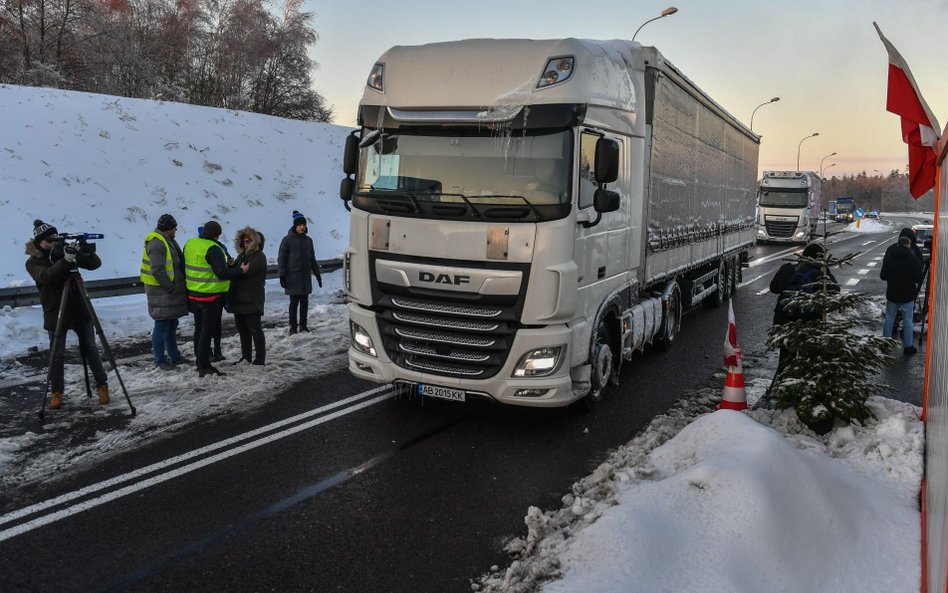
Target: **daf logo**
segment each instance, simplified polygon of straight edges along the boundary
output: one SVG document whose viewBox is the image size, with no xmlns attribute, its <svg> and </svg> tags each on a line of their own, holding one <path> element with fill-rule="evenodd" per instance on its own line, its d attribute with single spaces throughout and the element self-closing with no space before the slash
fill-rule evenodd
<svg viewBox="0 0 948 593">
<path fill-rule="evenodd" d="M 458 285 L 466 284 L 470 284 L 470 277 L 465 275 L 460 275 L 436 274 L 424 271 L 419 271 L 419 280 L 423 282 Z"/>
</svg>

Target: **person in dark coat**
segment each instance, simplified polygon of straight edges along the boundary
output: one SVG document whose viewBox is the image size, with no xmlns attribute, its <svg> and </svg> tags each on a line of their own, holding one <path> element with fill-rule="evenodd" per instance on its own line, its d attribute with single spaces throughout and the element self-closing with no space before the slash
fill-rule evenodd
<svg viewBox="0 0 948 593">
<path fill-rule="evenodd" d="M 312 239 L 307 235 L 308 231 L 306 217 L 297 211 L 293 211 L 293 226 L 281 242 L 278 257 L 278 269 L 281 286 L 290 297 L 289 312 L 290 334 L 294 334 L 298 331 L 307 332 L 308 297 L 312 292 L 312 283 L 311 276 L 315 276 L 320 289 L 322 284 L 319 266 L 315 257 L 315 249 Z"/>
<path fill-rule="evenodd" d="M 265 285 L 267 270 L 267 259 L 263 251 L 265 239 L 262 233 L 249 226 L 238 231 L 235 237 L 234 243 L 237 254 L 233 265 L 247 264 L 248 268 L 245 274 L 232 281 L 228 295 L 228 305 L 234 316 L 235 322 L 240 338 L 242 358 L 236 364 L 243 360 L 256 365 L 264 365 L 266 356 L 265 336 L 261 324 L 265 300 Z"/>
<path fill-rule="evenodd" d="M 177 223 L 172 214 L 163 214 L 158 220 L 155 230 L 145 237 L 140 278 L 144 286 L 147 299 L 149 315 L 153 318 L 152 347 L 155 366 L 163 370 L 173 370 L 176 365 L 190 362 L 182 356 L 177 344 L 177 330 L 180 318 L 188 315 L 188 307 L 183 252 L 175 239 Z"/>
<path fill-rule="evenodd" d="M 211 365 L 211 344 L 213 337 L 219 330 L 225 297 L 229 289 L 231 280 L 239 277 L 246 272 L 249 267 L 245 262 L 238 267 L 229 267 L 225 252 L 217 240 L 222 232 L 220 224 L 213 220 L 206 223 L 200 236 L 188 240 L 184 247 L 189 305 L 195 320 L 194 338 L 196 365 L 200 377 L 224 374 Z"/>
<path fill-rule="evenodd" d="M 897 243 L 888 247 L 885 253 L 879 277 L 887 282 L 885 318 L 883 332 L 884 337 L 892 337 L 896 316 L 900 310 L 902 314 L 902 340 L 904 353 L 908 355 L 914 354 L 918 351 L 913 344 L 914 334 L 914 305 L 923 276 L 922 259 L 912 251 L 911 235 L 915 234 L 909 229 L 903 229 Z"/>
<path fill-rule="evenodd" d="M 771 292 L 779 295 L 774 309 L 773 326 L 778 326 L 796 320 L 807 320 L 814 319 L 819 316 L 819 312 L 797 310 L 788 305 L 793 293 L 800 290 L 811 292 L 820 289 L 811 283 L 823 280 L 823 267 L 801 260 L 800 262 L 789 262 L 780 267 L 771 282 L 770 287 Z M 805 248 L 802 255 L 808 258 L 819 260 L 823 258 L 825 251 L 822 245 L 818 243 L 812 243 Z M 775 376 L 779 374 L 793 358 L 795 354 L 782 345 L 780 352 L 778 367 Z M 830 270 L 825 270 L 828 291 L 839 292 L 840 286 Z"/>
<path fill-rule="evenodd" d="M 95 270 L 101 266 L 101 259 L 93 251 L 64 246 L 55 227 L 40 220 L 34 220 L 33 240 L 28 242 L 26 248 L 27 256 L 26 269 L 37 286 L 43 311 L 44 328 L 48 333 L 52 355 L 49 371 L 49 377 L 51 392 L 50 409 L 57 409 L 61 407 L 64 390 L 64 361 L 67 330 L 74 330 L 79 340 L 80 351 L 93 374 L 100 405 L 104 405 L 110 402 L 107 374 L 103 366 L 95 340 L 94 325 L 77 287 L 71 287 L 63 310 L 62 329 L 58 339 L 55 334 L 65 281 L 77 269 Z"/>
</svg>

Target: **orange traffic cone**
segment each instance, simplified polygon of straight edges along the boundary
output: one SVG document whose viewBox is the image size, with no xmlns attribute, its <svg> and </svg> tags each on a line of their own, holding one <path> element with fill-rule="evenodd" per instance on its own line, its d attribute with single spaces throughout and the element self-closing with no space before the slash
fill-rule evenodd
<svg viewBox="0 0 948 593">
<path fill-rule="evenodd" d="M 743 370 L 741 362 L 740 350 L 738 347 L 737 360 L 737 364 L 733 366 L 729 366 L 721 402 L 717 407 L 718 409 L 745 410 L 748 408 L 747 404 L 744 380 Z"/>
</svg>

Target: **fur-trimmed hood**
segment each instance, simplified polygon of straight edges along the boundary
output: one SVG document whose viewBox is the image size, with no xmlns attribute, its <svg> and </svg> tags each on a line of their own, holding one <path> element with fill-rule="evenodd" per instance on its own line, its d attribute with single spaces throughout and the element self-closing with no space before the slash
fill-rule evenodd
<svg viewBox="0 0 948 593">
<path fill-rule="evenodd" d="M 25 254 L 32 257 L 46 257 L 33 243 L 32 239 L 27 240 L 25 247 Z"/>
<path fill-rule="evenodd" d="M 245 253 L 246 256 L 264 250 L 265 238 L 263 234 L 252 227 L 248 226 L 237 231 L 234 237 L 234 247 L 238 253 Z M 245 252 L 242 239 L 245 235 L 251 238 L 251 242 Z"/>
</svg>

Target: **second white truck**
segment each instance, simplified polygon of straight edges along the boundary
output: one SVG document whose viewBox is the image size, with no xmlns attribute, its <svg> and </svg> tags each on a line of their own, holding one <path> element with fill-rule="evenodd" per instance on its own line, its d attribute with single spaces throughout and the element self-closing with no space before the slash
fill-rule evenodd
<svg viewBox="0 0 948 593">
<path fill-rule="evenodd" d="M 684 310 L 699 303 L 720 304 L 736 290 L 747 251 L 755 243 L 755 204 L 759 138 L 652 48 L 625 41 L 480 39 L 389 49 L 373 66 L 359 109 L 359 129 L 347 140 L 341 195 L 351 209 L 350 243 L 345 255 L 344 283 L 350 302 L 349 370 L 359 378 L 402 386 L 421 396 L 463 401 L 479 398 L 526 406 L 564 406 L 582 397 L 595 403 L 607 385 L 618 381 L 621 362 L 651 344 L 669 349 L 678 335 Z"/>
<path fill-rule="evenodd" d="M 757 241 L 763 242 L 783 242 L 806 243 L 816 234 L 822 204 L 821 189 L 821 181 L 817 172 L 807 171 L 765 171 L 760 184 L 758 202 Z"/>
</svg>

